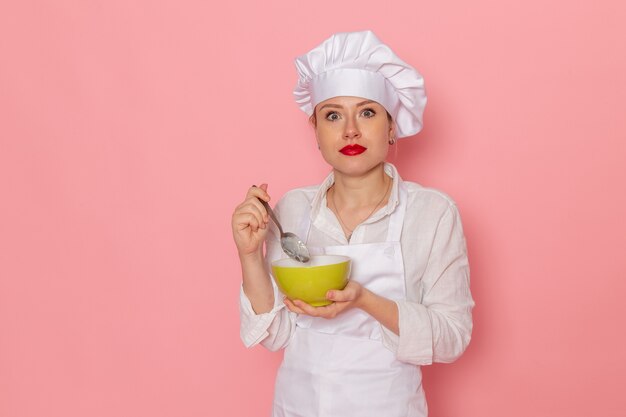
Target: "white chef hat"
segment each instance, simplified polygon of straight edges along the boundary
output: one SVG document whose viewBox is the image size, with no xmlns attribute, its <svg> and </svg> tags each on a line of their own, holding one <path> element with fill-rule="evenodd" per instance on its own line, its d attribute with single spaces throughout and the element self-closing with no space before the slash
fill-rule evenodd
<svg viewBox="0 0 626 417">
<path fill-rule="evenodd" d="M 336 33 L 307 53 L 296 58 L 295 62 L 299 78 L 298 83 L 293 92 L 296 102 L 305 113 L 311 116 L 317 104 L 332 97 L 343 96 L 363 97 L 377 102 L 383 106 L 393 118 L 396 124 L 396 137 L 406 137 L 418 133 L 422 128 L 422 118 L 426 100 L 423 78 L 414 68 L 403 61 L 371 31 Z"/>
</svg>

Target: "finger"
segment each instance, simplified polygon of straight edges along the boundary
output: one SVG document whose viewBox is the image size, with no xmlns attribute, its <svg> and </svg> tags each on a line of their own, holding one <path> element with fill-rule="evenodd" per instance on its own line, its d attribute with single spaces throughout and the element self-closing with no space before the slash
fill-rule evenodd
<svg viewBox="0 0 626 417">
<path fill-rule="evenodd" d="M 257 219 L 261 228 L 265 228 L 265 225 L 269 222 L 269 218 L 266 211 L 260 202 L 257 198 L 251 198 L 248 202 L 248 204 L 242 207 L 242 211 L 250 213 L 254 215 Z"/>
<path fill-rule="evenodd" d="M 271 199 L 270 195 L 267 192 L 267 184 L 263 183 L 265 184 L 261 184 L 258 188 L 257 186 L 253 186 L 248 190 L 247 197 L 251 197 L 251 196 L 259 198 L 260 198 L 268 203 Z"/>
<path fill-rule="evenodd" d="M 324 313 L 327 308 L 325 307 L 314 307 L 307 303 L 301 300 L 293 300 L 294 305 L 300 309 L 306 314 L 311 316 L 316 317 L 320 316 L 321 313 Z"/>
<path fill-rule="evenodd" d="M 269 222 L 269 218 L 267 210 L 265 207 L 257 197 L 251 197 L 246 200 L 247 206 L 252 205 L 260 212 L 262 217 L 265 222 Z"/>
<path fill-rule="evenodd" d="M 307 312 L 307 314 L 317 317 L 327 319 L 331 319 L 337 316 L 340 312 L 344 310 L 346 305 L 344 303 L 343 305 L 335 303 L 324 306 L 316 307 L 310 306 L 311 312 Z M 305 313 L 307 309 L 305 308 Z"/>
<path fill-rule="evenodd" d="M 305 312 L 296 306 L 292 301 L 285 297 L 283 301 L 287 308 L 292 312 L 299 314 L 305 314 Z"/>
<path fill-rule="evenodd" d="M 351 289 L 345 289 L 343 290 L 331 290 L 327 292 L 326 297 L 329 300 L 337 302 L 345 302 L 354 300 L 355 296 L 355 292 Z"/>
<path fill-rule="evenodd" d="M 248 212 L 249 213 L 241 213 L 235 216 L 234 220 L 237 225 L 237 230 L 242 231 L 249 227 L 254 233 L 259 229 L 260 225 L 259 220 L 253 214 Z"/>
<path fill-rule="evenodd" d="M 235 208 L 234 214 L 243 213 L 250 211 L 252 207 L 256 207 L 261 214 L 261 217 L 265 217 L 267 211 L 259 199 L 255 197 L 251 196 L 252 197 L 247 197 L 244 201 Z"/>
</svg>

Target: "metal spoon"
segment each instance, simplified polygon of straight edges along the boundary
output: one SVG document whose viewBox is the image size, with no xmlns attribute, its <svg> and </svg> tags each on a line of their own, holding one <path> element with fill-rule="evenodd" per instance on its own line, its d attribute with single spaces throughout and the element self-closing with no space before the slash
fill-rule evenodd
<svg viewBox="0 0 626 417">
<path fill-rule="evenodd" d="M 291 258 L 302 263 L 309 262 L 310 258 L 309 252 L 306 246 L 298 236 L 290 232 L 284 232 L 272 209 L 267 202 L 259 198 L 259 199 L 266 209 L 269 215 L 279 229 L 281 235 L 280 238 L 281 246 L 284 252 Z"/>
</svg>

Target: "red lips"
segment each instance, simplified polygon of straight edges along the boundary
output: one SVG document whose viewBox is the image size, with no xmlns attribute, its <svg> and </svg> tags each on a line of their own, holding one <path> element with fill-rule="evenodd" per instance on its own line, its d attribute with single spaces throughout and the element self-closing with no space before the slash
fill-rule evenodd
<svg viewBox="0 0 626 417">
<path fill-rule="evenodd" d="M 358 155 L 362 153 L 368 149 L 364 147 L 357 144 L 351 144 L 353 145 L 348 145 L 344 147 L 340 150 L 341 153 L 348 156 L 353 156 Z"/>
</svg>

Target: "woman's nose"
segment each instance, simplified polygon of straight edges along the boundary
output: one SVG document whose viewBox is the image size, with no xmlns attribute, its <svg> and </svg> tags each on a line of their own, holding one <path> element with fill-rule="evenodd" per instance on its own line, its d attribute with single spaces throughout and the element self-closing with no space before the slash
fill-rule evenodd
<svg viewBox="0 0 626 417">
<path fill-rule="evenodd" d="M 358 128 L 356 121 L 350 118 L 347 122 L 344 129 L 344 139 L 355 139 L 360 137 L 360 131 Z"/>
</svg>

